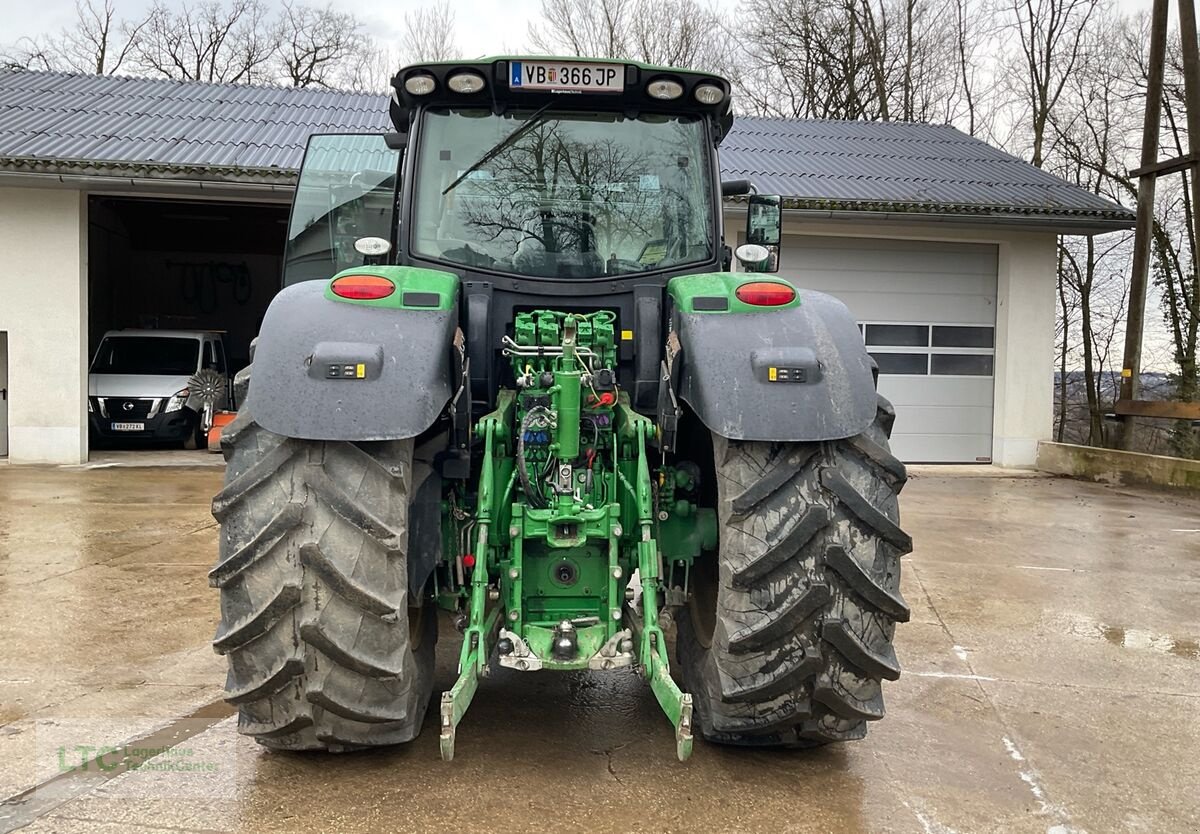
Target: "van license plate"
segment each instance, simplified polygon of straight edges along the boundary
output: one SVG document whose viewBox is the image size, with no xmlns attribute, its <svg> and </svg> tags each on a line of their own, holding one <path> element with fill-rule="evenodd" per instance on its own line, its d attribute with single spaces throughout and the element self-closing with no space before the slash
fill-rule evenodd
<svg viewBox="0 0 1200 834">
<path fill-rule="evenodd" d="M 145 431 L 145 423 L 137 422 L 114 422 L 110 425 L 113 431 Z"/>
<path fill-rule="evenodd" d="M 624 91 L 625 70 L 622 64 L 599 64 L 564 62 L 511 61 L 510 66 L 510 89 L 517 91 L 546 92 L 546 91 L 619 93 Z"/>
</svg>

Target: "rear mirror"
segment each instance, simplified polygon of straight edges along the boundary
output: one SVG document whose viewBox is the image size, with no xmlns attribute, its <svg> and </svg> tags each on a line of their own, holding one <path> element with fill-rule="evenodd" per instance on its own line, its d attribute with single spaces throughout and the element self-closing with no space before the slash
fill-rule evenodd
<svg viewBox="0 0 1200 834">
<path fill-rule="evenodd" d="M 746 237 L 746 244 L 765 248 L 770 256 L 754 264 L 743 262 L 748 271 L 761 272 L 777 272 L 779 267 L 779 252 L 782 230 L 782 200 L 780 196 L 751 194 L 748 199 L 748 207 Z"/>
<path fill-rule="evenodd" d="M 782 226 L 782 201 L 779 195 L 749 195 L 746 243 L 768 246 L 776 246 L 780 245 Z"/>
</svg>

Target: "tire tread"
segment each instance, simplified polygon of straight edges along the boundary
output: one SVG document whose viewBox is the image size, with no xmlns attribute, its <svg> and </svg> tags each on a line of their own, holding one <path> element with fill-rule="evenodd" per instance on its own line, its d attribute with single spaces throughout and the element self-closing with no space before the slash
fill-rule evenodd
<svg viewBox="0 0 1200 834">
<path fill-rule="evenodd" d="M 881 681 L 898 679 L 901 671 L 892 640 L 896 623 L 909 621 L 911 612 L 899 589 L 900 557 L 912 549 L 912 538 L 900 528 L 897 496 L 906 481 L 906 468 L 887 448 L 894 409 L 881 397 L 874 425 L 853 438 L 809 443 L 775 443 L 728 440 L 714 435 L 719 497 L 720 547 L 715 628 L 710 639 L 698 635 L 689 609 L 680 616 L 677 646 L 685 686 L 695 699 L 698 725 L 706 739 L 719 743 L 751 746 L 805 747 L 863 738 L 867 723 L 885 717 Z"/>
<path fill-rule="evenodd" d="M 299 440 L 275 435 L 258 424 L 244 406 L 222 443 L 227 462 L 226 484 L 213 500 L 213 514 L 221 524 L 220 556 L 208 579 L 221 593 L 222 616 L 213 647 L 228 658 L 226 699 L 239 707 L 239 731 L 276 749 L 343 751 L 408 741 L 418 734 L 431 695 L 436 617 L 422 617 L 420 632 L 410 639 L 407 576 L 407 520 L 413 449 L 412 440 L 363 443 Z"/>
</svg>

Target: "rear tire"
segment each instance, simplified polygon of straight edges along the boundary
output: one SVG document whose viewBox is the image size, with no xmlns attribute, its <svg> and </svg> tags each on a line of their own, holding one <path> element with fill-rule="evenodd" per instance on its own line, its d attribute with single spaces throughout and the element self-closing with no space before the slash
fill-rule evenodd
<svg viewBox="0 0 1200 834">
<path fill-rule="evenodd" d="M 895 411 L 881 397 L 875 423 L 862 434 L 845 440 L 809 443 L 740 442 L 714 436 L 721 530 L 719 559 L 696 565 L 692 600 L 680 618 L 678 648 L 685 686 L 694 695 L 701 733 L 710 741 L 735 745 L 804 747 L 864 737 L 866 722 L 884 717 L 881 680 L 897 680 L 900 670 L 892 644 L 895 623 L 909 620 L 909 609 L 899 593 L 900 555 L 911 551 L 911 538 L 898 527 L 897 495 L 907 479 L 904 465 L 889 452 L 888 440 Z"/>
<path fill-rule="evenodd" d="M 298 440 L 268 432 L 244 409 L 225 429 L 222 444 L 227 463 L 225 486 L 213 503 L 213 514 L 221 524 L 219 562 L 208 576 L 221 593 L 221 621 L 213 645 L 229 662 L 225 699 L 239 707 L 239 731 L 274 749 L 339 751 L 409 742 L 419 733 L 432 690 L 437 611 L 409 599 L 407 565 L 409 501 L 413 483 L 413 440 L 360 443 Z"/>
</svg>

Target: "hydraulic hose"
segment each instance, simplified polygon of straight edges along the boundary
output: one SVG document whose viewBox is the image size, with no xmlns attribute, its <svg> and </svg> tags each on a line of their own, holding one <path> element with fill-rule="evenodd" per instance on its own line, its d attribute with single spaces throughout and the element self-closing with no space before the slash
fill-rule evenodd
<svg viewBox="0 0 1200 834">
<path fill-rule="evenodd" d="M 540 492 L 536 492 L 532 489 L 527 469 L 525 454 L 525 436 L 529 428 L 533 426 L 535 415 L 543 426 L 548 425 L 549 421 L 545 416 L 546 408 L 539 406 L 529 410 L 523 418 L 518 432 L 517 449 L 517 467 L 522 489 L 532 504 L 537 508 L 544 508 L 548 506 Z"/>
</svg>

